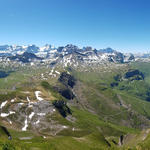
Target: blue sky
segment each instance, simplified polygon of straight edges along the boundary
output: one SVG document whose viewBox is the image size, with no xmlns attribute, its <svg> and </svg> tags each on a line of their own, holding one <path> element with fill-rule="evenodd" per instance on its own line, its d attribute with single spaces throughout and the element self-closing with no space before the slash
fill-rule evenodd
<svg viewBox="0 0 150 150">
<path fill-rule="evenodd" d="M 40 46 L 46 44 L 46 43 L 58 46 L 65 45 L 71 43 L 79 46 L 80 47 L 89 45 L 97 49 L 102 48 L 111 47 L 118 50 L 135 52 L 138 51 L 150 51 L 150 0 L 0 0 L 0 45 L 7 44 L 14 44 L 21 45 L 36 44 Z"/>
</svg>

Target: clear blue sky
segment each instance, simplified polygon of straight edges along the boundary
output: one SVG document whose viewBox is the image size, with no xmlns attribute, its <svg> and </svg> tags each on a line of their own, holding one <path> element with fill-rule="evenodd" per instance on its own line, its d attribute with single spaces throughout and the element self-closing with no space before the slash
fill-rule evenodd
<svg viewBox="0 0 150 150">
<path fill-rule="evenodd" d="M 126 51 L 124 50 L 133 51 L 145 51 L 150 50 L 150 0 L 0 0 L 0 45 L 7 44 L 14 44 L 21 45 L 36 44 L 40 46 L 46 44 L 46 43 L 58 46 L 63 45 L 70 43 L 78 45 L 80 47 L 90 45 L 97 49 L 102 48 L 111 47 L 119 50 Z"/>
</svg>

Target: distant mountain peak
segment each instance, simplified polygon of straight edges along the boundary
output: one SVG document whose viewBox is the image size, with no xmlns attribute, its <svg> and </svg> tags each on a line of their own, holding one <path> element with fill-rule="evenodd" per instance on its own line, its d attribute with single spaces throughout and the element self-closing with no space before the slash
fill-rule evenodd
<svg viewBox="0 0 150 150">
<path fill-rule="evenodd" d="M 109 47 L 107 48 L 98 50 L 101 52 L 106 53 L 113 53 L 117 51 Z"/>
<path fill-rule="evenodd" d="M 33 58 L 37 59 L 42 57 L 42 58 L 51 63 L 51 62 L 55 61 L 55 64 L 63 62 L 64 67 L 65 66 L 73 64 L 73 63 L 79 65 L 81 62 L 84 66 L 85 65 L 93 63 L 97 64 L 98 63 L 112 62 L 117 63 L 115 62 L 122 63 L 134 60 L 134 56 L 130 54 L 130 56 L 127 56 L 122 53 L 118 52 L 115 50 L 109 47 L 104 49 L 99 49 L 101 50 L 94 49 L 90 46 L 85 46 L 87 47 L 80 48 L 77 46 L 72 44 L 68 44 L 65 46 L 63 46 L 56 48 L 53 46 L 49 44 L 44 45 L 43 47 L 39 47 L 34 44 L 26 46 L 19 46 L 15 45 L 15 46 L 4 45 L 0 46 L 0 56 L 5 57 L 15 56 L 11 58 L 24 56 L 30 56 L 32 57 L 31 53 L 34 54 Z M 25 60 L 22 61 L 22 59 L 17 59 L 20 60 L 23 62 L 30 62 Z"/>
</svg>

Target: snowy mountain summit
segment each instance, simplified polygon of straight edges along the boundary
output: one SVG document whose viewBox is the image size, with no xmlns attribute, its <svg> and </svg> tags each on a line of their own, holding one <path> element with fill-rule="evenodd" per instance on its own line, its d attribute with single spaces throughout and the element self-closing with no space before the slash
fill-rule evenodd
<svg viewBox="0 0 150 150">
<path fill-rule="evenodd" d="M 73 65 L 86 64 L 98 64 L 110 62 L 115 63 L 123 63 L 127 62 L 134 61 L 134 57 L 133 54 L 127 54 L 127 55 L 112 49 L 113 48 L 100 49 L 98 50 L 91 47 L 86 47 L 80 48 L 74 45 L 70 44 L 56 48 L 56 47 L 46 44 L 45 46 L 41 47 L 39 47 L 35 45 L 24 46 L 20 46 L 12 45 L 13 46 L 6 45 L 0 46 L 0 57 L 3 58 L 8 58 L 9 60 L 18 61 L 24 63 L 32 62 L 34 59 L 34 61 L 38 61 L 49 62 L 51 65 L 56 64 L 62 64 L 65 66 L 75 64 Z"/>
</svg>

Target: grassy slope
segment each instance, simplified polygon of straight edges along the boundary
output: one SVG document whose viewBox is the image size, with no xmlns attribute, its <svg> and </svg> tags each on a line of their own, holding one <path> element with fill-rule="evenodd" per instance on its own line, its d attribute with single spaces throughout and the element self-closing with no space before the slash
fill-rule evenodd
<svg viewBox="0 0 150 150">
<path fill-rule="evenodd" d="M 133 68 L 137 68 L 144 73 L 146 78 L 145 77 L 146 82 L 150 84 L 150 62 L 135 62 L 137 63 L 133 63 L 131 64 Z"/>
<path fill-rule="evenodd" d="M 132 116 L 131 115 L 131 111 L 120 106 L 119 105 L 120 101 L 118 97 L 119 94 L 125 104 L 136 112 L 145 116 L 148 118 L 150 117 L 150 110 L 149 112 L 150 103 L 145 101 L 143 101 L 137 96 L 138 97 L 133 96 L 136 94 L 132 91 L 136 91 L 136 87 L 138 87 L 141 91 L 143 87 L 144 92 L 143 93 L 145 92 L 145 83 L 141 83 L 142 82 L 140 81 L 136 81 L 140 83 L 131 83 L 133 87 L 135 84 L 135 87 L 130 92 L 126 90 L 121 91 L 117 88 L 113 89 L 110 86 L 110 82 L 111 84 L 114 80 L 113 78 L 116 74 L 124 72 L 124 70 L 128 70 L 129 66 L 128 68 L 121 70 L 110 73 L 106 72 L 107 73 L 95 72 L 73 72 L 73 73 L 84 85 L 80 90 L 84 95 L 89 104 L 91 105 L 100 116 L 100 117 L 118 124 L 118 122 L 122 124 L 121 119 L 125 122 L 126 121 L 127 122 L 130 117 L 131 116 L 132 118 L 132 122 L 130 126 L 134 124 L 133 128 L 134 127 L 138 127 L 141 120 L 136 117 L 136 115 Z"/>
<path fill-rule="evenodd" d="M 8 141 L 6 137 L 4 138 L 0 138 L 0 144 L 1 148 L 4 143 L 9 143 L 19 150 L 20 149 L 28 150 L 30 149 L 34 149 L 49 150 L 50 147 L 53 150 L 59 150 L 60 148 L 63 150 L 67 149 L 68 150 L 80 150 L 85 149 L 89 150 L 94 149 L 92 150 L 98 149 L 96 150 L 110 149 L 118 149 L 117 146 L 116 146 L 109 141 L 112 145 L 111 148 L 109 146 L 104 136 L 102 135 L 113 136 L 117 136 L 128 133 L 137 133 L 137 131 L 133 129 L 128 128 L 114 125 L 113 124 L 101 121 L 97 115 L 93 115 L 87 111 L 79 110 L 76 108 L 72 108 L 74 117 L 77 117 L 77 121 L 71 125 L 71 126 L 81 130 L 77 131 L 79 130 L 73 132 L 71 129 L 67 129 L 60 133 L 60 135 L 56 137 L 49 137 L 48 139 L 44 139 L 29 132 L 19 132 L 9 129 L 10 132 L 13 138 L 13 140 L 12 141 Z M 66 125 L 70 124 L 71 123 L 67 121 L 59 115 L 58 115 L 56 119 Z M 29 140 L 19 140 L 20 137 L 33 137 L 33 139 Z"/>
<path fill-rule="evenodd" d="M 119 93 L 126 104 L 131 104 L 132 109 L 136 110 L 140 114 L 144 115 L 148 117 L 150 116 L 150 112 L 149 108 L 150 106 L 149 102 L 142 101 L 138 98 L 132 96 L 132 93 L 127 95 L 127 91 L 121 91 L 117 89 L 111 89 L 109 86 L 113 80 L 113 76 L 119 72 L 115 71 L 111 73 L 91 72 L 90 73 L 84 72 L 72 72 L 80 81 L 84 83 L 86 87 L 83 92 L 85 92 L 86 98 L 88 102 L 91 106 L 95 108 L 98 115 L 94 115 L 86 110 L 77 108 L 72 106 L 73 116 L 77 118 L 77 121 L 74 123 L 69 122 L 65 119 L 58 115 L 53 117 L 60 122 L 65 125 L 69 125 L 71 128 L 65 130 L 60 133 L 58 137 L 49 137 L 49 139 L 44 139 L 40 137 L 35 136 L 32 140 L 20 141 L 18 138 L 21 136 L 31 136 L 31 133 L 11 131 L 14 138 L 12 141 L 7 141 L 6 137 L 0 139 L 0 144 L 2 148 L 2 143 L 9 142 L 17 148 L 15 149 L 48 149 L 50 148 L 56 150 L 62 149 L 76 150 L 85 149 L 89 150 L 94 149 L 92 150 L 105 149 L 110 149 L 104 137 L 114 137 L 114 136 L 118 137 L 123 134 L 131 133 L 135 134 L 140 132 L 137 130 L 109 123 L 115 121 L 115 123 L 119 122 L 120 119 L 124 118 L 125 120 L 128 119 L 128 115 L 127 111 L 123 108 L 118 107 L 114 106 L 119 102 L 118 96 L 117 98 L 117 93 Z M 12 73 L 8 78 L 8 83 L 4 86 L 8 87 L 10 83 L 12 86 L 11 77 L 15 78 L 16 73 Z M 18 71 L 18 79 L 21 83 L 27 80 L 22 80 L 22 72 Z M 111 149 L 118 149 L 110 140 L 109 142 L 113 145 Z M 78 130 L 74 132 L 72 130 L 73 127 L 79 129 L 83 130 Z M 115 115 L 110 121 L 109 115 Z M 124 113 L 117 115 L 118 111 Z M 135 119 L 135 123 L 138 123 L 137 117 Z M 4 84 L 5 80 L 1 80 L 2 84 Z M 147 84 L 150 79 L 146 78 Z M 104 117 L 109 118 L 105 121 Z M 149 145 L 148 144 L 147 140 L 145 145 Z M 35 74 L 32 72 L 31 75 Z M 26 73 L 29 74 L 29 72 Z"/>
</svg>

